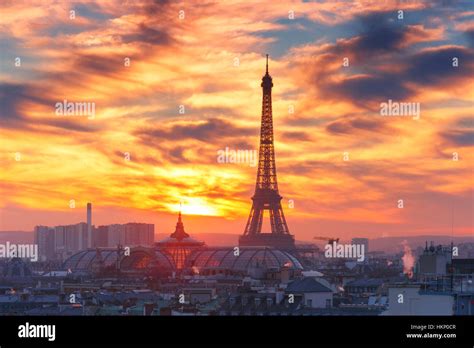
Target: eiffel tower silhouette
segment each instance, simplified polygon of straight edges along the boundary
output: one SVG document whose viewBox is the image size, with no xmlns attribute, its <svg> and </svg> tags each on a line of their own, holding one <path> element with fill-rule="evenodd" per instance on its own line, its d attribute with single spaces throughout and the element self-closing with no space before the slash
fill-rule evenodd
<svg viewBox="0 0 474 348">
<path fill-rule="evenodd" d="M 266 56 L 266 73 L 262 79 L 261 86 L 263 90 L 261 130 L 260 136 L 259 159 L 255 192 L 252 198 L 252 205 L 250 213 L 245 229 L 244 233 L 239 239 L 239 246 L 268 246 L 283 249 L 295 249 L 294 236 L 290 234 L 284 215 L 281 203 L 282 196 L 279 194 L 275 161 L 272 109 L 272 100 L 271 93 L 273 85 L 272 78 L 269 74 L 268 69 L 268 53 Z M 271 227 L 271 233 L 266 233 L 262 232 L 262 224 L 265 210 L 269 212 L 270 223 Z"/>
</svg>

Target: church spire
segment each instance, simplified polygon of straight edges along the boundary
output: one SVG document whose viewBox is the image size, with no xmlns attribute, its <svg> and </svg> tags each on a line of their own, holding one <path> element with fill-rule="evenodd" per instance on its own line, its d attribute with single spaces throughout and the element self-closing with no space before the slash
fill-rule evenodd
<svg viewBox="0 0 474 348">
<path fill-rule="evenodd" d="M 183 225 L 181 211 L 180 209 L 178 217 L 178 221 L 176 225 L 175 232 L 170 235 L 171 238 L 174 238 L 180 240 L 184 239 L 189 237 L 189 234 L 186 233 L 184 229 L 184 223 Z"/>
</svg>

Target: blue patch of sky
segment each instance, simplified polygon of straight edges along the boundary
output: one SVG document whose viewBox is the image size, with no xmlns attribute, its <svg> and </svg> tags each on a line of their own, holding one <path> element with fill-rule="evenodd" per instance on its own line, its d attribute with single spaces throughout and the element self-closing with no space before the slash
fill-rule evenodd
<svg viewBox="0 0 474 348">
<path fill-rule="evenodd" d="M 265 38 L 271 38 L 276 40 L 270 44 L 269 50 L 271 55 L 276 58 L 280 57 L 288 53 L 291 48 L 313 43 L 318 41 L 328 43 L 334 43 L 339 39 L 348 39 L 362 34 L 368 30 L 367 23 L 363 17 L 357 16 L 349 20 L 333 25 L 311 20 L 304 17 L 298 17 L 298 13 L 295 13 L 295 19 L 283 18 L 276 21 L 277 24 L 285 25 L 285 29 L 281 30 L 269 30 L 258 33 L 255 35 Z M 433 9 L 412 11 L 404 11 L 404 20 L 398 20 L 398 9 L 394 9 L 380 14 L 381 24 L 390 25 L 414 25 L 424 23 L 427 17 L 427 11 L 434 11 Z M 333 14 L 326 13 L 329 17 Z"/>
<path fill-rule="evenodd" d="M 65 35 L 72 35 L 80 33 L 87 30 L 95 29 L 100 27 L 102 23 L 110 19 L 114 18 L 114 16 L 110 14 L 102 12 L 100 8 L 97 4 L 91 3 L 86 4 L 76 4 L 70 8 L 74 10 L 76 18 L 84 17 L 92 20 L 94 24 L 86 26 L 73 25 L 73 22 L 69 25 L 61 24 L 49 27 L 47 30 L 47 33 L 52 36 Z M 67 15 L 69 19 L 69 11 Z M 75 20 L 73 19 L 70 20 L 73 21 Z"/>
<path fill-rule="evenodd" d="M 87 3 L 89 4 L 77 4 L 71 9 L 75 10 L 76 17 L 80 16 L 85 17 L 99 21 L 104 21 L 109 19 L 114 18 L 114 16 L 110 14 L 106 13 L 100 11 L 100 7 L 96 4 L 92 3 Z"/>
<path fill-rule="evenodd" d="M 42 58 L 36 54 L 34 50 L 24 47 L 22 41 L 16 38 L 0 36 L 0 75 L 3 79 L 7 79 L 23 81 L 29 81 L 36 78 L 38 72 L 34 68 L 39 65 Z M 15 59 L 20 57 L 21 65 L 20 67 L 15 66 Z"/>
<path fill-rule="evenodd" d="M 473 16 L 459 17 L 455 20 L 452 19 L 453 16 L 458 16 L 462 12 L 466 12 L 474 10 L 474 0 L 469 6 L 463 7 L 459 7 L 459 3 L 463 3 L 460 1 L 454 6 L 455 4 L 434 6 L 430 8 L 426 9 L 406 12 L 405 18 L 408 22 L 409 25 L 421 24 L 427 29 L 435 29 L 440 25 L 435 21 L 429 21 L 432 19 L 436 19 L 441 20 L 442 26 L 446 26 L 445 35 L 444 39 L 417 43 L 412 48 L 418 51 L 418 50 L 430 47 L 437 47 L 445 45 L 455 45 L 468 46 L 468 39 L 464 32 L 455 29 L 456 24 L 466 21 L 473 21 L 465 19 Z"/>
<path fill-rule="evenodd" d="M 93 29 L 93 28 L 97 26 L 83 26 L 62 24 L 58 24 L 47 28 L 46 30 L 46 34 L 51 37 L 55 37 L 61 35 L 72 35 L 79 34 L 79 33 Z"/>
<path fill-rule="evenodd" d="M 293 20 L 286 18 L 277 20 L 276 23 L 284 26 L 287 28 L 280 30 L 271 30 L 259 32 L 256 35 L 263 38 L 271 38 L 276 40 L 270 44 L 269 52 L 272 57 L 278 58 L 288 53 L 291 48 L 306 45 L 321 40 L 325 42 L 334 42 L 335 40 L 343 35 L 347 34 L 347 30 L 342 26 L 331 26 L 323 23 L 312 21 L 306 18 L 298 18 L 298 12 Z"/>
</svg>

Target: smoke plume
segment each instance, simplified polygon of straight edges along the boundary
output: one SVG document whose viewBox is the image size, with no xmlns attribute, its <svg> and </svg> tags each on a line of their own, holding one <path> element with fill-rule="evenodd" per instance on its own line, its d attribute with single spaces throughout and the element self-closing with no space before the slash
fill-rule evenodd
<svg viewBox="0 0 474 348">
<path fill-rule="evenodd" d="M 412 253 L 412 251 L 406 240 L 405 239 L 402 243 L 402 244 L 404 251 L 404 255 L 402 256 L 403 268 L 403 273 L 406 274 L 410 278 L 414 277 L 413 276 L 413 270 L 415 262 L 415 258 Z"/>
</svg>

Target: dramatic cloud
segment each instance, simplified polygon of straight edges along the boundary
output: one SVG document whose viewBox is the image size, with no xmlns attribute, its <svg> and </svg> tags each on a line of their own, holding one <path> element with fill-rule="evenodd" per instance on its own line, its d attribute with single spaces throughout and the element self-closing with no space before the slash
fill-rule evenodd
<svg viewBox="0 0 474 348">
<path fill-rule="evenodd" d="M 212 118 L 207 120 L 195 122 L 190 122 L 183 124 L 176 124 L 164 129 L 149 129 L 141 130 L 137 132 L 138 135 L 146 138 L 173 140 L 173 141 L 190 139 L 194 139 L 206 142 L 214 141 L 217 139 L 236 136 L 240 137 L 244 137 L 247 135 L 255 135 L 255 129 L 235 126 L 229 121 L 221 119 Z"/>
<path fill-rule="evenodd" d="M 458 146 L 474 146 L 474 131 L 449 131 L 451 132 L 447 132 L 441 133 L 441 136 L 448 141 L 451 145 Z"/>
<path fill-rule="evenodd" d="M 31 229 L 35 225 L 73 222 L 84 217 L 68 208 L 68 200 L 75 199 L 78 207 L 93 201 L 95 224 L 134 221 L 154 222 L 158 232 L 173 230 L 174 214 L 182 201 L 188 232 L 218 232 L 241 233 L 249 212 L 257 169 L 247 163 L 217 162 L 219 149 L 258 151 L 261 104 L 261 80 L 265 67 L 265 52 L 270 54 L 269 70 L 274 82 L 272 102 L 279 187 L 290 229 L 298 239 L 310 239 L 318 229 L 341 236 L 424 233 L 444 233 L 453 203 L 456 210 L 455 234 L 472 233 L 472 174 L 474 160 L 472 114 L 474 55 L 472 15 L 474 6 L 465 2 L 419 1 L 256 1 L 202 2 L 147 1 L 45 1 L 38 3 L 26 1 L 5 1 L 1 2 L 0 45 L 2 56 L 0 75 L 0 125 L 3 139 L 0 155 L 0 229 Z M 380 105 L 388 101 L 420 103 L 420 118 L 380 115 Z M 94 103 L 95 117 L 55 115 L 55 103 L 64 101 Z M 400 210 L 395 202 L 404 198 L 405 208 Z M 288 199 L 292 199 L 295 207 L 287 210 Z"/>
<path fill-rule="evenodd" d="M 347 134 L 355 132 L 362 130 L 363 131 L 382 133 L 386 131 L 385 124 L 378 122 L 374 120 L 362 119 L 342 119 L 332 123 L 327 126 L 327 130 L 332 133 L 336 134 L 340 133 Z"/>
<path fill-rule="evenodd" d="M 465 48 L 455 47 L 449 47 L 445 48 L 437 48 L 424 51 L 417 54 L 410 59 L 411 66 L 405 73 L 405 77 L 410 81 L 423 85 L 430 85 L 447 84 L 452 83 L 452 80 L 458 80 L 469 79 L 474 73 L 474 52 Z M 457 59 L 455 67 L 453 59 Z"/>
</svg>

